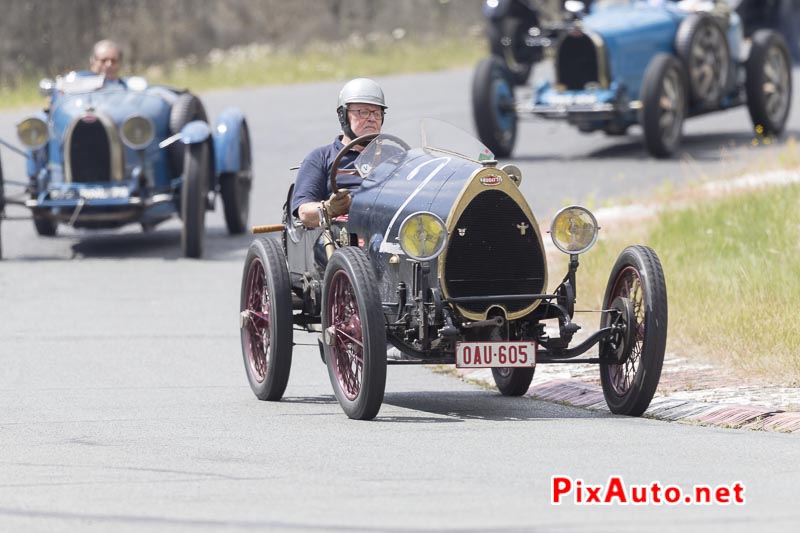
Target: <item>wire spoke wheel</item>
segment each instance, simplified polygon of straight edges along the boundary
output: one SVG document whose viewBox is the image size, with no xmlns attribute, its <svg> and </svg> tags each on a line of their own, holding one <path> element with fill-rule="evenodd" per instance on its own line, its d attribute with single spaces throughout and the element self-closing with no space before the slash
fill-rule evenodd
<svg viewBox="0 0 800 533">
<path fill-rule="evenodd" d="M 601 362 L 600 373 L 604 396 L 611 412 L 638 417 L 646 410 L 656 390 L 660 377 L 666 343 L 667 321 L 667 302 L 666 285 L 660 261 L 653 250 L 644 246 L 630 246 L 621 253 L 610 275 L 604 299 L 603 309 L 618 311 L 602 313 L 601 328 L 615 325 L 622 330 L 616 331 L 599 346 Z M 624 301 L 629 308 L 619 303 Z"/>
<path fill-rule="evenodd" d="M 369 420 L 376 416 L 382 404 L 386 377 L 386 328 L 374 273 L 366 255 L 362 250 L 352 247 L 343 247 L 334 252 L 327 266 L 323 284 L 322 326 L 323 330 L 325 359 L 334 393 L 347 416 L 354 419 Z"/>
<path fill-rule="evenodd" d="M 247 315 L 243 329 L 246 340 L 246 354 L 251 372 L 258 383 L 263 383 L 267 370 L 270 345 L 270 320 L 269 297 L 263 264 L 257 257 L 251 262 L 246 281 L 247 287 L 247 306 L 245 310 Z"/>
<path fill-rule="evenodd" d="M 291 291 L 288 270 L 284 252 L 279 242 L 275 239 L 265 238 L 254 241 L 249 248 L 243 271 L 240 304 L 241 345 L 246 373 L 253 392 L 260 400 L 278 400 L 282 397 L 288 382 L 291 365 L 293 337 Z"/>
<path fill-rule="evenodd" d="M 357 397 L 360 391 L 363 372 L 363 346 L 361 326 L 361 320 L 352 284 L 344 271 L 338 271 L 332 280 L 331 289 L 332 297 L 330 301 L 332 325 L 334 329 L 334 340 L 331 350 L 331 355 L 335 373 L 341 388 L 347 398 L 352 401 Z"/>
</svg>

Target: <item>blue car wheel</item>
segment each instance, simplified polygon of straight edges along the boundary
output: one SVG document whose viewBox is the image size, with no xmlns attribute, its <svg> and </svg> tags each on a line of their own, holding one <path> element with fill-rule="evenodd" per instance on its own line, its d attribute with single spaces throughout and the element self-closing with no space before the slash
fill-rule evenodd
<svg viewBox="0 0 800 533">
<path fill-rule="evenodd" d="M 509 157 L 513 149 L 516 137 L 517 123 L 511 74 L 501 60 L 495 57 L 486 57 L 479 62 L 473 78 L 472 96 L 473 116 L 479 138 L 497 157 Z"/>
<path fill-rule="evenodd" d="M 640 122 L 644 132 L 644 138 L 647 149 L 653 156 L 662 158 L 671 156 L 679 145 L 682 137 L 682 127 L 687 108 L 687 86 L 685 68 L 673 55 L 662 53 L 655 56 L 649 63 L 645 73 L 641 91 L 642 108 L 640 112 Z"/>
</svg>

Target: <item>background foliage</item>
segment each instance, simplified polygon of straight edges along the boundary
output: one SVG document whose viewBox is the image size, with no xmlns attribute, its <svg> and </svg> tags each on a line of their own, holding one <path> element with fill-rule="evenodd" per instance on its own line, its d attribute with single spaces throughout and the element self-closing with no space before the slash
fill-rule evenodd
<svg viewBox="0 0 800 533">
<path fill-rule="evenodd" d="M 101 38 L 113 38 L 123 46 L 127 71 L 131 72 L 150 65 L 168 63 L 180 58 L 203 57 L 213 50 L 254 43 L 267 44 L 301 50 L 309 43 L 339 41 L 367 36 L 371 33 L 399 33 L 413 37 L 456 35 L 468 27 L 481 23 L 480 0 L 114 0 L 0 0 L 0 84 L 10 88 L 25 78 L 49 76 L 87 67 L 92 44 Z"/>
</svg>

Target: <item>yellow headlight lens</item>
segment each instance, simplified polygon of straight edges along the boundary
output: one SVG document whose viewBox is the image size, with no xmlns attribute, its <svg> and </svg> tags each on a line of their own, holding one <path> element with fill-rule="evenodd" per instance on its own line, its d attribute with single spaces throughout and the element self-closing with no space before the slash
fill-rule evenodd
<svg viewBox="0 0 800 533">
<path fill-rule="evenodd" d="M 559 211 L 554 218 L 551 227 L 551 237 L 556 247 L 563 252 L 570 254 L 580 254 L 589 250 L 596 241 L 598 230 L 597 222 L 593 214 L 585 208 L 578 206 L 568 206 Z"/>
<path fill-rule="evenodd" d="M 144 116 L 136 115 L 130 117 L 124 121 L 121 130 L 122 139 L 125 144 L 132 149 L 137 150 L 142 149 L 149 145 L 153 140 L 155 132 L 153 122 Z"/>
<path fill-rule="evenodd" d="M 32 150 L 36 150 L 44 146 L 48 140 L 48 126 L 44 121 L 38 118 L 28 118 L 17 125 L 17 133 L 19 138 L 23 145 Z"/>
<path fill-rule="evenodd" d="M 401 247 L 406 254 L 413 259 L 423 261 L 432 260 L 442 253 L 447 241 L 447 234 L 446 227 L 441 218 L 431 212 L 417 212 L 407 217 L 401 225 L 399 232 L 399 240 Z"/>
</svg>

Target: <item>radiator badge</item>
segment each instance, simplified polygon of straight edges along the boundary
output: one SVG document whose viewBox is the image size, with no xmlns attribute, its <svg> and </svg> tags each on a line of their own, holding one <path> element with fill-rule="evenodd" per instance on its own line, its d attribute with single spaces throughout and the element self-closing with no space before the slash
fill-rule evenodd
<svg viewBox="0 0 800 533">
<path fill-rule="evenodd" d="M 459 236 L 465 236 L 466 230 L 466 228 L 457 228 L 457 229 Z"/>
<path fill-rule="evenodd" d="M 516 227 L 520 230 L 520 234 L 524 236 L 526 234 L 526 230 L 530 227 L 527 223 L 523 221 L 522 223 L 516 225 Z"/>
<path fill-rule="evenodd" d="M 502 177 L 498 175 L 488 175 L 480 178 L 480 182 L 485 186 L 494 186 L 499 185 L 502 181 Z"/>
</svg>

